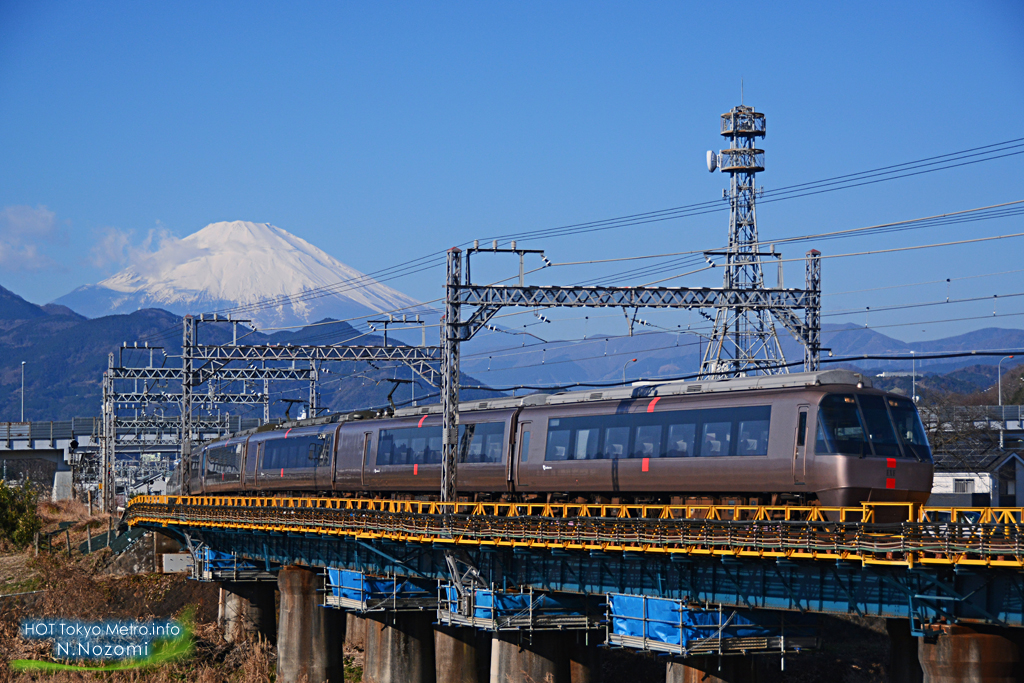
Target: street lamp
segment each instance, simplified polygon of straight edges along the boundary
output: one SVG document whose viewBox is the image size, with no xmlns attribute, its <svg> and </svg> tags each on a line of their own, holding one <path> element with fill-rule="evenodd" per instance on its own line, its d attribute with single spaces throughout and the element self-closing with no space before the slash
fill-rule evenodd
<svg viewBox="0 0 1024 683">
<path fill-rule="evenodd" d="M 26 361 L 22 361 L 21 364 L 21 422 L 25 422 L 25 411 L 24 407 L 25 401 L 25 369 Z"/>
<path fill-rule="evenodd" d="M 1001 386 L 1001 363 L 1005 360 L 1014 358 L 1013 354 L 1000 359 L 997 365 L 997 381 L 998 403 L 1001 414 L 1000 439 L 999 447 L 1002 449 L 1004 445 L 1005 417 L 1005 414 L 1003 410 L 1003 402 Z"/>
<path fill-rule="evenodd" d="M 629 364 L 637 361 L 637 358 L 634 358 L 627 361 L 626 362 L 623 367 L 623 384 L 626 384 L 626 368 Z"/>
</svg>

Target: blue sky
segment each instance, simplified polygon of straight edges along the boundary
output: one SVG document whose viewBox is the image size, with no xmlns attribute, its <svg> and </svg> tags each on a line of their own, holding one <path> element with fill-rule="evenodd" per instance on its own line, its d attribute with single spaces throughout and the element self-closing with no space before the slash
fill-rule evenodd
<svg viewBox="0 0 1024 683">
<path fill-rule="evenodd" d="M 271 222 L 312 242 L 357 269 L 370 272 L 471 239 L 668 208 L 717 198 L 728 179 L 705 169 L 704 150 L 722 148 L 717 117 L 744 98 L 768 116 L 767 169 L 758 179 L 767 190 L 1022 137 L 1019 112 L 1024 111 L 1024 4 L 1010 1 L 871 3 L 734 3 L 728 7 L 704 3 L 55 3 L 4 1 L 0 12 L 0 285 L 42 304 L 118 270 L 162 235 L 185 236 L 216 220 Z M 851 228 L 1024 199 L 1024 154 L 970 166 L 760 207 L 759 222 L 762 239 Z M 1024 239 L 825 262 L 826 313 L 945 298 L 947 285 L 918 283 L 969 276 L 948 285 L 953 298 L 1022 292 Z M 718 213 L 615 231 L 531 243 L 559 262 L 719 247 L 725 238 L 728 214 Z M 988 302 L 876 315 L 869 323 L 901 325 L 879 331 L 907 340 L 939 337 L 985 326 L 1023 327 L 1024 316 L 912 325 L 908 322 L 988 315 L 994 306 Z M 941 242 L 1024 231 L 1024 220 L 1006 219 L 818 244 L 826 254 Z M 439 295 L 444 273 L 430 269 L 388 283 L 423 301 Z M 544 271 L 545 282 L 577 282 L 625 269 L 611 266 Z M 718 285 L 721 275 L 713 270 L 671 284 Z M 996 304 L 999 313 L 1024 312 L 1023 297 Z M 621 334 L 622 317 L 592 324 Z M 802 267 L 792 263 L 786 284 L 800 285 Z M 479 279 L 512 274 L 480 265 Z M 864 312 L 826 319 L 864 323 Z M 786 256 L 799 257 L 812 244 L 789 246 Z M 571 335 L 580 324 L 567 320 L 560 329 Z"/>
</svg>

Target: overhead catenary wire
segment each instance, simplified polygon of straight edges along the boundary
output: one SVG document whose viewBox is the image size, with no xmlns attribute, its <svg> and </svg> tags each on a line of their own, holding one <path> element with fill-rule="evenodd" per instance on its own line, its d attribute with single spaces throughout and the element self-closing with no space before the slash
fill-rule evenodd
<svg viewBox="0 0 1024 683">
<path fill-rule="evenodd" d="M 760 203 L 767 203 L 856 187 L 973 164 L 1024 153 L 1024 138 L 1016 139 L 915 161 L 796 185 L 766 190 Z M 531 231 L 494 235 L 487 238 L 500 240 L 515 239 L 522 241 L 551 237 L 574 235 L 638 225 L 728 210 L 728 206 L 721 206 L 721 199 L 655 211 Z M 957 163 L 962 158 L 975 157 L 971 153 L 988 148 L 988 157 Z M 846 184 L 835 186 L 835 181 L 843 177 L 847 178 Z M 922 170 L 910 171 L 926 166 L 932 166 L 936 163 L 947 164 Z M 874 177 L 886 169 L 891 169 L 885 177 Z M 934 162 L 941 157 L 947 157 L 944 162 Z M 1016 150 L 1001 154 L 995 154 L 1006 150 Z M 865 177 L 875 178 L 865 181 Z"/>
<path fill-rule="evenodd" d="M 1020 150 L 998 155 L 995 153 L 1016 149 L 1024 144 L 1024 137 L 1011 140 L 850 174 L 778 188 L 764 192 L 769 198 L 761 201 L 775 201 L 807 195 L 804 191 L 827 184 L 833 184 L 839 179 L 857 180 L 884 172 L 900 173 L 909 169 L 937 164 L 948 164 L 907 175 L 915 175 L 1024 153 Z M 443 251 L 433 253 L 354 278 L 293 294 L 274 297 L 240 306 L 222 309 L 215 312 L 251 312 L 298 301 L 302 301 L 369 286 L 376 281 L 386 281 L 443 265 Z M 650 219 L 667 220 L 686 216 L 677 214 L 682 211 L 713 206 L 720 200 L 715 200 L 673 208 L 534 231 L 496 236 L 488 239 L 532 239 L 570 230 L 589 231 L 589 227 L 594 226 L 604 229 L 640 224 L 631 220 L 650 223 Z M 989 156 L 967 162 L 952 164 L 962 158 L 973 157 L 983 153 Z M 871 183 L 907 177 L 899 174 L 875 179 Z M 773 194 L 783 194 L 799 189 L 801 194 L 771 198 Z M 846 188 L 840 186 L 820 191 L 833 191 Z M 436 263 L 419 268 L 432 258 Z M 724 211 L 727 207 L 719 206 L 712 211 Z"/>
<path fill-rule="evenodd" d="M 1010 235 L 988 238 L 983 238 L 975 240 L 966 240 L 958 242 L 953 242 L 934 245 L 922 245 L 897 249 L 883 250 L 878 250 L 871 252 L 860 252 L 851 254 L 835 255 L 828 256 L 825 258 L 834 258 L 843 256 L 864 255 L 872 253 L 884 253 L 890 251 L 900 251 L 908 249 L 920 248 L 924 248 L 932 246 L 948 246 L 956 244 L 962 244 L 975 241 L 985 241 L 988 239 L 1003 239 L 1005 238 L 1019 236 L 1024 233 L 1020 233 L 1016 235 Z M 343 283 L 339 283 L 339 285 L 360 287 L 368 285 L 365 284 L 359 284 L 360 281 L 365 279 L 365 275 Z M 439 267 L 439 264 L 428 266 L 423 269 L 430 268 Z M 402 277 L 402 272 L 400 269 L 395 277 Z M 992 217 L 1005 217 L 1005 215 L 1012 215 L 1014 214 L 1002 214 L 1004 215 Z M 326 296 L 333 292 L 326 292 L 321 295 Z M 663 264 L 661 267 L 662 271 L 667 267 Z M 341 321 L 333 321 L 335 322 L 325 324 L 335 324 Z M 930 219 L 920 219 L 922 222 Z M 775 240 L 775 242 L 781 243 L 781 240 Z M 899 166 L 906 166 L 907 164 L 896 165 Z M 933 304 L 920 304 L 923 305 L 935 305 Z M 850 174 L 861 176 L 862 174 Z M 677 275 L 674 277 L 680 277 L 683 275 Z M 364 334 L 358 336 L 366 336 L 366 332 Z M 413 306 L 409 306 L 408 308 L 413 308 Z M 361 318 L 355 318 L 356 321 Z M 802 239 L 800 238 L 791 238 L 794 239 Z M 278 305 L 276 303 L 270 305 Z M 949 155 L 941 155 L 944 156 L 951 156 Z M 940 169 L 932 169 L 935 170 L 942 170 Z M 306 297 L 306 294 L 301 295 Z M 827 237 L 822 236 L 823 239 Z M 702 268 L 701 270 L 706 270 Z"/>
<path fill-rule="evenodd" d="M 1010 349 L 994 351 L 976 351 L 905 355 L 870 355 L 822 358 L 821 363 L 851 363 L 866 360 L 928 360 L 967 357 L 985 357 L 1001 355 L 1008 353 L 1015 354 L 1024 353 L 1024 349 Z M 562 391 L 583 387 L 598 388 L 612 388 L 625 386 L 620 380 L 610 382 L 578 382 L 546 385 L 542 384 L 528 384 L 500 387 L 464 386 L 465 389 L 482 389 L 506 392 L 515 390 Z M 667 377 L 657 376 L 634 381 L 646 383 L 662 383 L 682 381 L 700 378 L 700 374 L 691 374 Z M 774 369 L 780 369 L 803 365 L 803 360 L 784 363 L 777 363 L 769 366 Z M 626 382 L 626 386 L 635 382 Z"/>
</svg>

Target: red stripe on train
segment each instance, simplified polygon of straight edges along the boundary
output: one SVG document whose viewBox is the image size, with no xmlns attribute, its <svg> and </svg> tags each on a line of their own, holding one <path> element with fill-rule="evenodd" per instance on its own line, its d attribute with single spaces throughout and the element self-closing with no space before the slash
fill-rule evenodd
<svg viewBox="0 0 1024 683">
<path fill-rule="evenodd" d="M 427 417 L 427 415 L 423 415 L 419 421 L 417 427 L 422 427 L 423 423 Z"/>
<path fill-rule="evenodd" d="M 654 410 L 655 406 L 660 399 L 660 397 L 654 397 L 656 398 L 652 399 L 647 408 L 647 412 L 650 413 L 654 412 Z"/>
</svg>

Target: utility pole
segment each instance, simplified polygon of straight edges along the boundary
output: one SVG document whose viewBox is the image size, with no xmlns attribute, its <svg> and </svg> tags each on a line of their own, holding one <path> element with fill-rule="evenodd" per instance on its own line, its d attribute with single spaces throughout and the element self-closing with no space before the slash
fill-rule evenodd
<svg viewBox="0 0 1024 683">
<path fill-rule="evenodd" d="M 24 410 L 25 402 L 25 369 L 26 361 L 21 361 L 21 422 L 25 422 L 25 408 Z"/>
<path fill-rule="evenodd" d="M 441 392 L 443 417 L 442 426 L 442 479 L 441 502 L 454 502 L 457 496 L 458 415 L 460 369 L 460 345 L 462 333 L 461 318 L 461 305 L 458 295 L 460 286 L 462 253 L 458 247 L 452 247 L 447 253 L 446 299 L 444 324 L 440 326 L 441 338 Z"/>
<path fill-rule="evenodd" d="M 1005 360 L 1014 358 L 1013 354 L 1000 359 L 997 365 L 997 381 L 998 403 L 1000 408 L 1001 418 L 999 436 L 999 447 L 1001 451 L 1004 447 L 1005 417 L 1005 412 L 1003 408 L 1003 397 L 1001 387 L 1001 363 Z"/>
<path fill-rule="evenodd" d="M 192 404 L 193 376 L 193 353 L 196 342 L 196 318 L 190 314 L 183 317 L 183 329 L 181 378 L 180 415 L 181 419 L 180 440 L 180 464 L 182 475 L 183 491 L 191 478 L 190 464 L 191 445 L 193 426 Z"/>
</svg>

